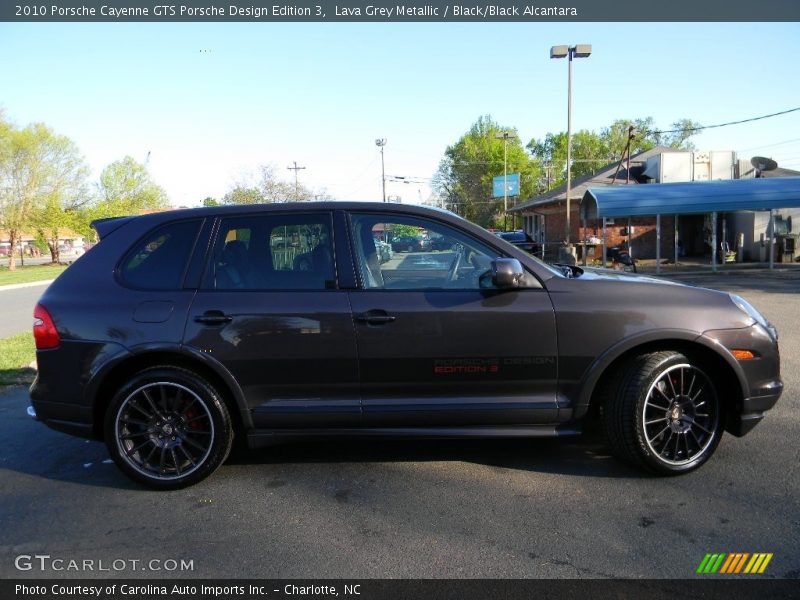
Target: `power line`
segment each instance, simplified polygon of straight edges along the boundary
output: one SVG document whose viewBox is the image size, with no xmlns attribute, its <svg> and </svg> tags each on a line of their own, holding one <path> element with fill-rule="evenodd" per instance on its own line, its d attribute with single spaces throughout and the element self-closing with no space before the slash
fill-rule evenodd
<svg viewBox="0 0 800 600">
<path fill-rule="evenodd" d="M 355 183 L 360 182 L 362 178 L 366 175 L 367 171 L 371 169 L 372 165 L 377 161 L 378 155 L 376 154 L 373 158 L 363 169 L 360 174 L 355 177 L 351 179 L 351 183 Z M 365 182 L 346 195 L 344 195 L 348 197 L 353 196 L 358 193 L 366 186 L 368 182 Z"/>
<path fill-rule="evenodd" d="M 768 148 L 777 146 L 796 142 L 800 141 L 800 138 L 793 138 L 795 139 L 786 140 L 779 142 L 753 147 L 743 149 L 741 152 L 745 152 L 760 149 Z"/>
<path fill-rule="evenodd" d="M 800 107 L 790 109 L 766 115 L 718 124 L 705 126 L 700 126 L 692 128 L 657 131 L 647 132 L 653 134 L 661 134 L 699 131 L 707 129 L 717 128 L 757 121 L 798 111 L 800 111 Z"/>
</svg>

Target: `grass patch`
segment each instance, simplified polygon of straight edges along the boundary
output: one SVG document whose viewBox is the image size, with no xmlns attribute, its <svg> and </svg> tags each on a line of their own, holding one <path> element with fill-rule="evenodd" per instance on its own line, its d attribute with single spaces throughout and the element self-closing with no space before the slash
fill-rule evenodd
<svg viewBox="0 0 800 600">
<path fill-rule="evenodd" d="M 0 340 L 0 385 L 4 386 L 9 385 L 28 384 L 32 383 L 36 372 L 28 366 L 35 358 L 35 343 L 31 332 L 26 332 L 12 337 Z"/>
<path fill-rule="evenodd" d="M 54 279 L 67 268 L 67 265 L 27 265 L 23 267 L 18 264 L 15 271 L 9 271 L 7 265 L 0 266 L 0 285 L 24 283 Z"/>
</svg>

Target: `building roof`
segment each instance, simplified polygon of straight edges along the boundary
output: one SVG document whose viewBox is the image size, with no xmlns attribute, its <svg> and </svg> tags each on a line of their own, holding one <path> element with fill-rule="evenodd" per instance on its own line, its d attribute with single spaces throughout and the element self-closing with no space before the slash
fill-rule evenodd
<svg viewBox="0 0 800 600">
<path fill-rule="evenodd" d="M 627 179 L 627 161 L 623 162 L 617 174 L 618 160 L 603 167 L 594 173 L 586 175 L 571 181 L 570 200 L 581 199 L 588 188 L 593 187 L 615 185 L 626 185 Z M 566 200 L 566 183 L 541 195 L 530 199 L 511 208 L 508 212 L 516 212 L 533 209 L 551 203 Z M 638 184 L 637 180 L 649 158 L 665 153 L 687 151 L 661 146 L 657 146 L 651 149 L 632 156 L 630 160 L 631 170 L 630 184 Z"/>
<path fill-rule="evenodd" d="M 778 208 L 800 208 L 800 176 L 799 177 L 768 178 L 651 184 L 632 186 L 601 186 L 588 188 L 581 203 L 581 216 L 587 219 L 643 216 L 711 213 L 715 212 L 756 211 Z"/>
<path fill-rule="evenodd" d="M 770 178 L 787 177 L 791 177 L 800 176 L 800 171 L 779 167 L 771 171 L 762 171 L 760 174 L 761 178 Z"/>
<path fill-rule="evenodd" d="M 780 167 L 770 170 L 766 170 L 758 172 L 754 166 L 753 168 L 751 161 L 743 160 L 739 160 L 739 178 L 743 179 L 748 178 L 755 178 L 757 174 L 759 178 L 791 177 L 800 176 L 800 171 Z"/>
</svg>

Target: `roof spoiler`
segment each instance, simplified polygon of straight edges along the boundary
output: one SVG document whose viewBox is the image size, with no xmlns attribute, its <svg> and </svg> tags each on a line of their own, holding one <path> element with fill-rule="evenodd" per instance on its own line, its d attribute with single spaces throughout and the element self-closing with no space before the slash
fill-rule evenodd
<svg viewBox="0 0 800 600">
<path fill-rule="evenodd" d="M 134 218 L 133 216 L 124 216 L 122 217 L 112 217 L 93 220 L 90 225 L 97 233 L 100 240 L 101 240 Z"/>
</svg>

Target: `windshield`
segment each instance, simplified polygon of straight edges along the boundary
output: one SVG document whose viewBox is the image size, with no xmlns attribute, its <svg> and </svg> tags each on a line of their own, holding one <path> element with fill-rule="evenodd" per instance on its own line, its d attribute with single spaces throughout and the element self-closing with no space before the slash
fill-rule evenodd
<svg viewBox="0 0 800 600">
<path fill-rule="evenodd" d="M 552 265 L 548 263 L 533 255 L 528 255 L 528 259 L 536 262 L 540 266 L 546 269 L 551 273 L 555 275 L 559 276 L 563 278 L 566 277 L 565 273 L 563 269 Z"/>
</svg>

